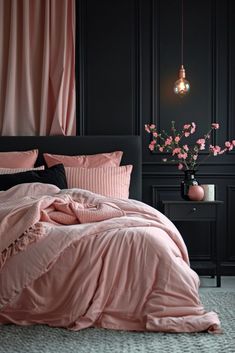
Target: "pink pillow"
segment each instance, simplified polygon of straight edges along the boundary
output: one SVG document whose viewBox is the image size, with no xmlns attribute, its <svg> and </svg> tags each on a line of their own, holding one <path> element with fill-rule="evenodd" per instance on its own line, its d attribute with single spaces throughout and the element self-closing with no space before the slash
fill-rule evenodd
<svg viewBox="0 0 235 353">
<path fill-rule="evenodd" d="M 0 172 L 1 176 L 3 174 L 13 174 L 23 172 L 37 170 L 43 170 L 46 168 L 43 166 L 39 166 L 41 167 L 31 168 L 0 168 Z"/>
<path fill-rule="evenodd" d="M 120 164 L 123 153 L 122 151 L 114 151 L 116 152 L 105 153 L 90 155 L 66 156 L 68 155 L 59 155 L 44 153 L 43 155 L 48 167 L 50 167 L 56 164 L 62 163 L 66 167 L 78 167 L 91 168 L 107 166 L 112 167 L 119 166 Z"/>
<path fill-rule="evenodd" d="M 65 167 L 65 171 L 68 185 L 68 188 L 78 188 L 85 189 L 104 196 L 112 197 L 117 198 L 128 199 L 129 195 L 130 177 L 133 166 L 131 164 L 126 166 L 115 167 L 95 168 L 85 168 Z"/>
<path fill-rule="evenodd" d="M 25 151 L 4 152 L 0 152 L 0 168 L 33 168 L 37 158 L 38 154 L 38 150 L 36 148 L 35 150 Z"/>
</svg>

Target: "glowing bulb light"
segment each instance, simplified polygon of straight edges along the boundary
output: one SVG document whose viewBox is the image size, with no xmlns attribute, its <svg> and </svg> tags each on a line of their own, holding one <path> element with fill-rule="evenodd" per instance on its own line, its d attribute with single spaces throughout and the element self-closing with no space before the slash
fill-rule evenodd
<svg viewBox="0 0 235 353">
<path fill-rule="evenodd" d="M 190 86 L 189 82 L 185 79 L 186 75 L 185 74 L 185 70 L 183 65 L 181 65 L 179 72 L 179 79 L 175 82 L 174 87 L 174 92 L 180 96 L 181 97 L 185 96 L 190 90 Z"/>
</svg>

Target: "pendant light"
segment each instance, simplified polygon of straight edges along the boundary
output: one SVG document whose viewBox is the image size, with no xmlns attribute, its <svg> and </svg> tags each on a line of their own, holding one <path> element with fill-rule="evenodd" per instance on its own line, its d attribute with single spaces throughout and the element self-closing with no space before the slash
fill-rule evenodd
<svg viewBox="0 0 235 353">
<path fill-rule="evenodd" d="M 174 92 L 180 96 L 181 97 L 185 96 L 189 91 L 190 90 L 190 86 L 188 81 L 187 81 L 185 77 L 186 77 L 185 71 L 183 63 L 183 52 L 184 46 L 183 48 L 184 41 L 183 34 L 184 28 L 183 24 L 184 26 L 183 19 L 184 21 L 183 14 L 183 0 L 181 0 L 181 65 L 179 71 L 179 79 L 175 82 L 174 87 Z"/>
</svg>

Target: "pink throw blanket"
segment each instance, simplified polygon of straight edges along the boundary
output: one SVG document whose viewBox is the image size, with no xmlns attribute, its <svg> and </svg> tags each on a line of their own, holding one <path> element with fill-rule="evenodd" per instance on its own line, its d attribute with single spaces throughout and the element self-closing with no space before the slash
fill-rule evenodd
<svg viewBox="0 0 235 353">
<path fill-rule="evenodd" d="M 148 330 L 170 332 L 188 332 L 207 331 L 215 333 L 220 332 L 220 325 L 217 313 L 205 311 L 198 296 L 199 279 L 197 275 L 189 266 L 187 250 L 181 236 L 174 225 L 162 214 L 149 206 L 137 201 L 106 198 L 84 190 L 76 189 L 61 191 L 55 186 L 43 184 L 22 184 L 0 194 L 0 244 L 1 256 L 0 285 L 0 323 L 14 323 L 23 325 L 43 323 L 53 326 L 61 326 L 76 330 L 92 326 L 130 330 Z"/>
</svg>

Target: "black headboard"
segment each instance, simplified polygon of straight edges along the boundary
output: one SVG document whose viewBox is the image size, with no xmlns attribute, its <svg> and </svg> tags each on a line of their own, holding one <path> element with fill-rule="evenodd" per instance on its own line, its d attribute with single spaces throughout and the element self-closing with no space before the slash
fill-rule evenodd
<svg viewBox="0 0 235 353">
<path fill-rule="evenodd" d="M 92 154 L 119 150 L 124 151 L 121 165 L 132 164 L 133 168 L 131 179 L 130 194 L 130 198 L 141 200 L 142 196 L 142 184 L 141 167 L 142 163 L 141 158 L 141 140 L 139 136 L 8 136 L 2 136 L 0 139 L 0 151 L 17 151 L 34 149 L 35 148 L 39 149 L 39 156 L 37 161 L 37 165 L 45 164 L 43 158 L 42 153 L 48 152 L 49 153 L 69 155 Z"/>
</svg>

